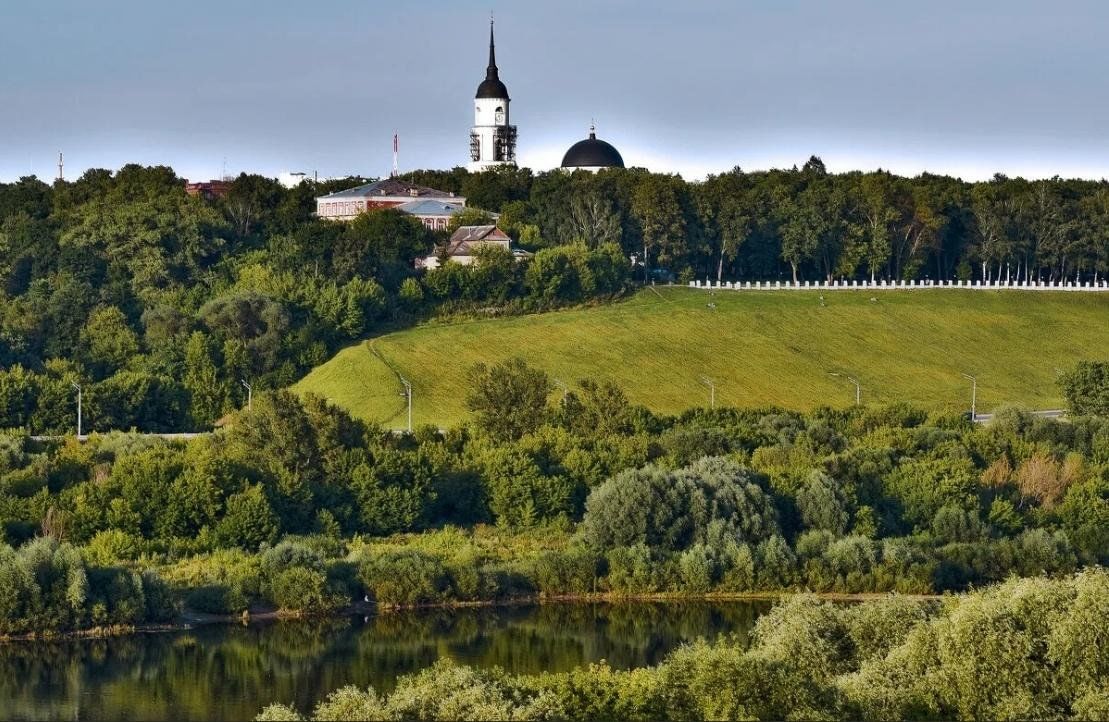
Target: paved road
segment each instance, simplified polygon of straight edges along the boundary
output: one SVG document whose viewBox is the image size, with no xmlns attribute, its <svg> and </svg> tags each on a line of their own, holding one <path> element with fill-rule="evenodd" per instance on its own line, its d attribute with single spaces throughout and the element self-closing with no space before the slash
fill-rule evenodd
<svg viewBox="0 0 1109 722">
<path fill-rule="evenodd" d="M 187 440 L 210 434 L 211 432 L 182 432 L 168 433 L 146 432 L 134 432 L 141 435 L 157 437 L 172 440 Z M 44 441 L 57 440 L 69 438 L 69 435 L 33 435 L 28 438 L 35 441 Z M 85 434 L 78 437 L 78 441 L 88 441 L 89 435 Z M 121 433 L 129 433 L 126 430 Z"/>
<path fill-rule="evenodd" d="M 1041 418 L 1060 419 L 1066 417 L 1066 411 L 1061 409 L 1053 409 L 1051 410 L 1040 410 L 1028 412 L 1032 415 Z M 986 423 L 992 420 L 995 414 L 977 414 L 973 421 L 979 423 Z"/>
</svg>

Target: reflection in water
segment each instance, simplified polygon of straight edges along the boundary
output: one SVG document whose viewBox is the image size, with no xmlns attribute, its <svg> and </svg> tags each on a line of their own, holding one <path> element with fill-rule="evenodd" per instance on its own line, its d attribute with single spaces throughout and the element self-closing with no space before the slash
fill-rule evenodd
<svg viewBox="0 0 1109 722">
<path fill-rule="evenodd" d="M 307 709 L 332 690 L 350 683 L 389 691 L 399 676 L 425 668 L 441 657 L 480 667 L 499 666 L 513 673 L 561 671 L 604 659 L 614 667 L 625 668 L 655 664 L 682 642 L 732 633 L 744 641 L 756 618 L 769 604 L 745 603 L 695 603 L 557 604 L 523 607 L 412 611 L 375 617 L 207 626 L 181 632 L 137 635 L 112 639 L 0 644 L 0 720 L 85 719 L 149 720 L 154 719 L 196 720 L 251 719 L 266 703 L 285 702 Z"/>
</svg>

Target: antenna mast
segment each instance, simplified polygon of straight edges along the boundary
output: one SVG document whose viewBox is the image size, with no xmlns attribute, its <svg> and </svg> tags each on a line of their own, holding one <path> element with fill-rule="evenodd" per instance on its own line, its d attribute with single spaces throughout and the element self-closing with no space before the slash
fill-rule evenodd
<svg viewBox="0 0 1109 722">
<path fill-rule="evenodd" d="M 393 142 L 393 163 L 391 176 L 395 178 L 398 174 L 398 161 L 399 141 L 399 137 L 397 133 L 394 133 Z"/>
<path fill-rule="evenodd" d="M 61 151 L 59 151 L 58 158 L 58 172 L 57 181 L 64 181 L 64 170 L 63 155 Z"/>
</svg>

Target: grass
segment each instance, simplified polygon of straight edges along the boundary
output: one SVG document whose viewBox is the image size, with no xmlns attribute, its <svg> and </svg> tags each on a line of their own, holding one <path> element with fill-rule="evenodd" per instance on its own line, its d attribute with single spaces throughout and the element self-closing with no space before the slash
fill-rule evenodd
<svg viewBox="0 0 1109 722">
<path fill-rule="evenodd" d="M 382 336 L 344 349 L 293 387 L 328 398 L 362 418 L 400 429 L 407 422 L 398 371 L 413 383 L 414 423 L 447 427 L 465 419 L 466 371 L 472 364 L 519 356 L 569 385 L 584 377 L 617 382 L 633 401 L 667 414 L 708 403 L 708 390 L 699 379 L 703 375 L 715 380 L 717 404 L 740 406 L 776 405 L 803 410 L 822 405 L 846 405 L 854 401 L 854 386 L 834 372 L 859 379 L 864 403 L 911 402 L 926 408 L 964 409 L 970 405 L 970 383 L 961 373 L 977 375 L 979 412 L 1010 403 L 1043 410 L 1063 405 L 1055 377 L 1080 359 L 1109 358 L 1109 294 L 955 290 L 839 291 L 826 293 L 823 308 L 815 291 L 751 292 L 709 292 L 677 287 L 644 290 L 622 303 L 502 319 L 430 324 Z"/>
</svg>

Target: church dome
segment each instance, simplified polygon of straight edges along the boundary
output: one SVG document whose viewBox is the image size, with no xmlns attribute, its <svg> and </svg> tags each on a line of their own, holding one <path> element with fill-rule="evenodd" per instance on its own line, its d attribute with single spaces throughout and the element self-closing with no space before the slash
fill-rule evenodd
<svg viewBox="0 0 1109 722">
<path fill-rule="evenodd" d="M 623 159 L 615 147 L 604 141 L 596 138 L 595 131 L 591 128 L 588 138 L 580 141 L 571 146 L 565 154 L 561 164 L 561 168 L 591 168 L 624 167 Z"/>
<path fill-rule="evenodd" d="M 489 98 L 498 99 L 509 99 L 507 88 L 494 71 L 492 77 L 488 77 L 479 84 L 475 97 L 477 99 Z"/>
</svg>

